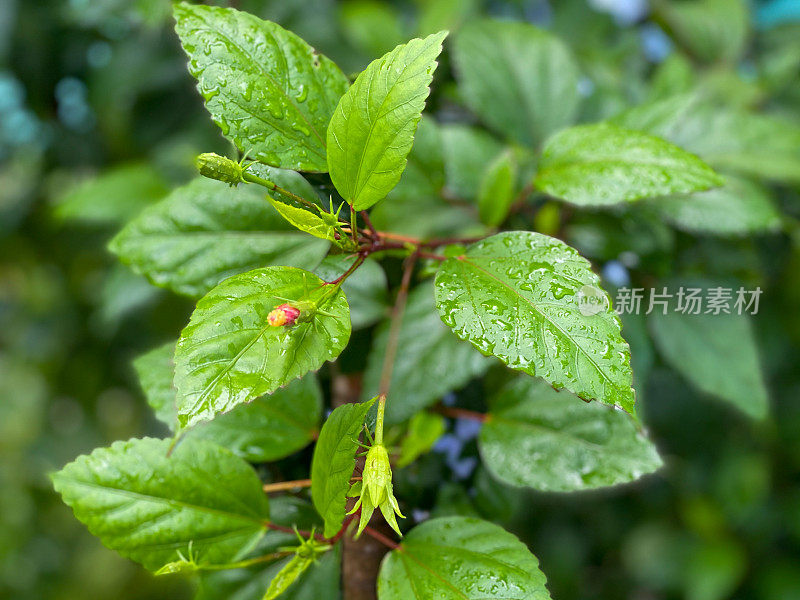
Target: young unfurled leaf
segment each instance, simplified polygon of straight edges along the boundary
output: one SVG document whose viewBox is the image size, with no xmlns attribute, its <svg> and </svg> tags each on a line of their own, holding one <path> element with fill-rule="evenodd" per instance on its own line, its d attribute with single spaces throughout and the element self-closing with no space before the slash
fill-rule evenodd
<svg viewBox="0 0 800 600">
<path fill-rule="evenodd" d="M 346 495 L 350 489 L 350 481 L 355 465 L 355 454 L 358 447 L 358 441 L 367 413 L 374 403 L 375 398 L 367 402 L 358 404 L 346 404 L 335 409 L 324 423 L 315 447 L 311 470 L 312 487 L 311 492 L 314 506 L 325 521 L 324 533 L 325 537 L 332 537 L 339 531 L 345 516 Z"/>
<path fill-rule="evenodd" d="M 328 148 L 328 163 L 331 179 L 343 198 L 359 210 L 368 208 L 386 196 L 401 178 L 427 96 L 446 32 L 441 32 L 422 39 L 415 39 L 396 48 L 368 66 L 341 99 L 333 115 L 327 132 Z"/>
<path fill-rule="evenodd" d="M 204 441 L 186 440 L 168 457 L 171 441 L 146 438 L 119 442 L 80 457 L 52 476 L 55 488 L 81 521 L 110 548 L 154 571 L 185 556 L 190 556 L 200 565 L 228 563 L 251 548 L 265 532 L 269 516 L 269 504 L 256 474 L 246 462 L 220 447 Z"/>
<path fill-rule="evenodd" d="M 444 260 L 436 278 L 436 299 L 441 318 L 460 337 L 469 341 L 484 354 L 496 356 L 510 367 L 545 379 L 558 389 L 564 387 L 585 400 L 594 399 L 632 411 L 634 403 L 629 348 L 620 333 L 620 323 L 588 262 L 576 250 L 556 239 L 533 232 L 504 232 L 473 244 L 465 254 Z"/>
<path fill-rule="evenodd" d="M 336 103 L 348 87 L 347 79 L 338 67 L 326 57 L 317 53 L 299 37 L 276 24 L 233 9 L 180 3 L 175 5 L 176 30 L 190 59 L 189 70 L 198 81 L 198 88 L 213 119 L 239 149 L 262 162 L 275 166 L 303 171 L 327 172 L 325 133 Z"/>
<path fill-rule="evenodd" d="M 602 206 L 666 195 L 690 193 L 722 185 L 725 181 L 699 158 L 664 140 L 638 131 L 628 130 L 606 123 L 599 123 L 574 127 L 559 132 L 546 142 L 534 184 L 540 190 L 553 196 L 581 206 Z"/>
<path fill-rule="evenodd" d="M 485 465 L 494 476 L 510 485 L 531 487 L 539 490 L 565 492 L 609 486 L 629 482 L 658 469 L 663 464 L 654 446 L 641 432 L 628 414 L 596 403 L 586 403 L 566 391 L 558 392 L 542 381 L 521 376 L 497 393 L 499 407 L 490 409 L 479 436 L 479 448 Z"/>
<path fill-rule="evenodd" d="M 287 267 L 268 267 L 247 272 L 225 280 L 200 300 L 178 343 L 175 354 L 177 401 L 180 426 L 184 428 L 209 419 L 238 405 L 272 392 L 308 372 L 318 370 L 325 361 L 334 359 L 346 347 L 351 331 L 348 306 L 343 292 L 334 286 L 327 286 L 317 277 L 309 272 Z M 301 314 L 293 326 L 271 326 L 267 318 L 270 312 L 285 302 L 298 306 Z"/>
<path fill-rule="evenodd" d="M 497 525 L 479 519 L 466 517 L 448 517 L 429 520 L 411 530 L 403 540 L 401 545 L 386 557 L 381 566 L 378 582 L 378 597 L 382 600 L 408 600 L 412 598 L 450 598 L 462 600 L 483 600 L 494 598 L 521 600 L 550 600 L 550 595 L 546 588 L 546 578 L 539 568 L 537 559 L 520 540 Z"/>
<path fill-rule="evenodd" d="M 554 36 L 527 23 L 487 20 L 472 21 L 455 37 L 454 56 L 460 91 L 469 107 L 494 129 L 507 137 L 532 147 L 537 146 L 548 135 L 572 123 L 576 119 L 580 98 L 578 91 L 578 68 L 566 45 Z"/>
<path fill-rule="evenodd" d="M 148 208 L 126 226 L 110 243 L 109 249 L 135 271 L 148 277 L 154 284 L 167 287 L 181 294 L 199 297 L 228 276 L 269 264 L 314 268 L 322 259 L 330 246 L 327 242 L 311 239 L 288 225 L 265 200 L 266 190 L 255 185 L 230 187 L 224 183 L 204 178 L 198 178 L 188 184 L 173 191 L 167 198 Z"/>
</svg>

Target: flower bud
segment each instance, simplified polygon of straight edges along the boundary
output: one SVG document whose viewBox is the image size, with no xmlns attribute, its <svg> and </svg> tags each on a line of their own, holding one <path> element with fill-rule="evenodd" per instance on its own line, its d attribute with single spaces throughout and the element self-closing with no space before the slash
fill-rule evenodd
<svg viewBox="0 0 800 600">
<path fill-rule="evenodd" d="M 391 467 L 387 451 L 383 445 L 375 445 L 371 447 L 366 456 L 365 465 L 363 472 L 363 486 L 370 495 L 371 502 L 374 506 L 378 506 L 387 498 L 387 487 L 391 485 L 392 475 Z"/>
<path fill-rule="evenodd" d="M 274 309 L 268 314 L 267 318 L 268 324 L 274 327 L 285 326 L 290 326 L 294 324 L 300 315 L 300 311 L 299 309 L 288 304 L 281 304 Z"/>
<path fill-rule="evenodd" d="M 208 178 L 225 182 L 233 186 L 243 181 L 243 170 L 241 165 L 237 162 L 214 153 L 203 153 L 198 156 L 196 160 L 197 167 L 201 175 Z"/>
</svg>

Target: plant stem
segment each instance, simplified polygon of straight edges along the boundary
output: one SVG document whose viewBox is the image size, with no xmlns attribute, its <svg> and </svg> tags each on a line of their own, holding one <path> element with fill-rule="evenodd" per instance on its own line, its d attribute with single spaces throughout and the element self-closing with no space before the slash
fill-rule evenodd
<svg viewBox="0 0 800 600">
<path fill-rule="evenodd" d="M 340 285 L 363 263 L 367 256 L 367 253 L 363 252 L 359 252 L 358 256 L 351 266 L 341 275 L 337 278 L 332 281 L 328 282 L 324 282 L 323 286 L 324 285 Z"/>
<path fill-rule="evenodd" d="M 375 436 L 375 445 L 383 445 L 383 440 L 384 418 L 386 399 L 386 395 L 382 394 L 379 398 L 378 405 L 376 425 Z"/>
<path fill-rule="evenodd" d="M 388 547 L 394 550 L 400 548 L 400 545 L 381 533 L 375 530 L 368 526 L 364 527 L 364 532 L 370 536 L 383 544 Z"/>
<path fill-rule="evenodd" d="M 390 331 L 379 386 L 379 394 L 384 396 L 388 395 L 391 382 L 393 368 L 399 339 L 400 325 L 405 308 L 412 274 L 419 254 L 417 250 L 410 255 L 406 262 L 399 292 L 392 310 Z"/>
<path fill-rule="evenodd" d="M 367 212 L 365 211 L 359 211 L 365 224 L 370 232 L 372 237 L 377 240 L 380 236 L 372 223 Z"/>
<path fill-rule="evenodd" d="M 489 417 L 487 414 L 460 408 L 443 406 L 437 406 L 433 408 L 433 410 L 445 416 L 453 418 L 468 419 L 483 422 L 487 421 Z"/>
<path fill-rule="evenodd" d="M 296 489 L 309 488 L 312 484 L 311 479 L 304 479 L 300 480 L 296 480 L 273 483 L 265 484 L 261 487 L 265 493 L 285 491 Z M 351 483 L 362 480 L 360 476 L 351 478 Z"/>
<path fill-rule="evenodd" d="M 245 170 L 242 175 L 243 180 L 250 183 L 258 184 L 272 191 L 274 191 L 286 196 L 318 212 L 320 207 L 304 198 L 285 189 L 270 181 L 255 175 Z"/>
</svg>

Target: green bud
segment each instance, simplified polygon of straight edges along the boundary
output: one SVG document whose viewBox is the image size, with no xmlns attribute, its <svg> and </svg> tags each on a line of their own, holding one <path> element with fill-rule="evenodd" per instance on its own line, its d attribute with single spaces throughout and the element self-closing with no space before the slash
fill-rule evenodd
<svg viewBox="0 0 800 600">
<path fill-rule="evenodd" d="M 377 443 L 371 447 L 367 453 L 360 486 L 353 486 L 348 495 L 352 497 L 358 495 L 359 499 L 349 514 L 354 514 L 360 507 L 361 513 L 359 525 L 356 537 L 360 536 L 370 519 L 375 509 L 379 509 L 388 523 L 398 534 L 402 535 L 397 524 L 395 514 L 404 519 L 393 493 L 392 474 L 391 466 L 386 448 L 381 444 Z"/>
<path fill-rule="evenodd" d="M 228 158 L 219 155 L 214 153 L 203 153 L 198 156 L 196 160 L 197 167 L 201 175 L 208 178 L 225 182 L 232 186 L 236 185 L 243 181 L 243 170 L 241 164 Z"/>
</svg>

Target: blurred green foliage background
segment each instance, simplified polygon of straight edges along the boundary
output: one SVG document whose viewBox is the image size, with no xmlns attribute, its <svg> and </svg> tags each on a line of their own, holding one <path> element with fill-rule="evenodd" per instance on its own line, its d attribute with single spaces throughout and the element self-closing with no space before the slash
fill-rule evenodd
<svg viewBox="0 0 800 600">
<path fill-rule="evenodd" d="M 104 245 L 127 219 L 193 175 L 192 158 L 201 151 L 231 152 L 207 116 L 173 32 L 169 0 L 0 0 L 0 598 L 190 598 L 191 585 L 175 577 L 157 579 L 106 549 L 78 523 L 52 490 L 45 474 L 77 456 L 114 440 L 163 432 L 147 409 L 130 367 L 131 358 L 177 336 L 193 305 L 158 289 L 113 261 Z M 800 213 L 800 178 L 773 188 L 778 204 L 794 227 L 770 236 L 724 239 L 641 230 L 629 234 L 623 218 L 586 212 L 570 223 L 571 243 L 588 255 L 611 283 L 630 276 L 618 257 L 637 255 L 638 272 L 666 276 L 674 269 L 747 281 L 765 290 L 755 323 L 771 395 L 771 417 L 758 423 L 700 394 L 657 359 L 640 324 L 625 324 L 634 349 L 642 413 L 668 465 L 660 474 L 623 489 L 569 496 L 523 493 L 502 488 L 483 472 L 468 469 L 476 454 L 472 431 L 458 425 L 439 449 L 397 487 L 435 513 L 476 512 L 505 524 L 527 541 L 540 560 L 555 599 L 800 600 L 800 235 L 795 222 Z M 583 119 L 601 119 L 660 95 L 702 88 L 733 106 L 800 119 L 800 1 L 776 0 L 748 4 L 730 0 L 679 2 L 636 0 L 348 0 L 233 0 L 227 4 L 289 27 L 352 73 L 408 37 L 484 15 L 523 20 L 554 30 L 570 45 L 582 65 Z M 437 75 L 440 114 L 463 114 L 447 61 Z"/>
</svg>

